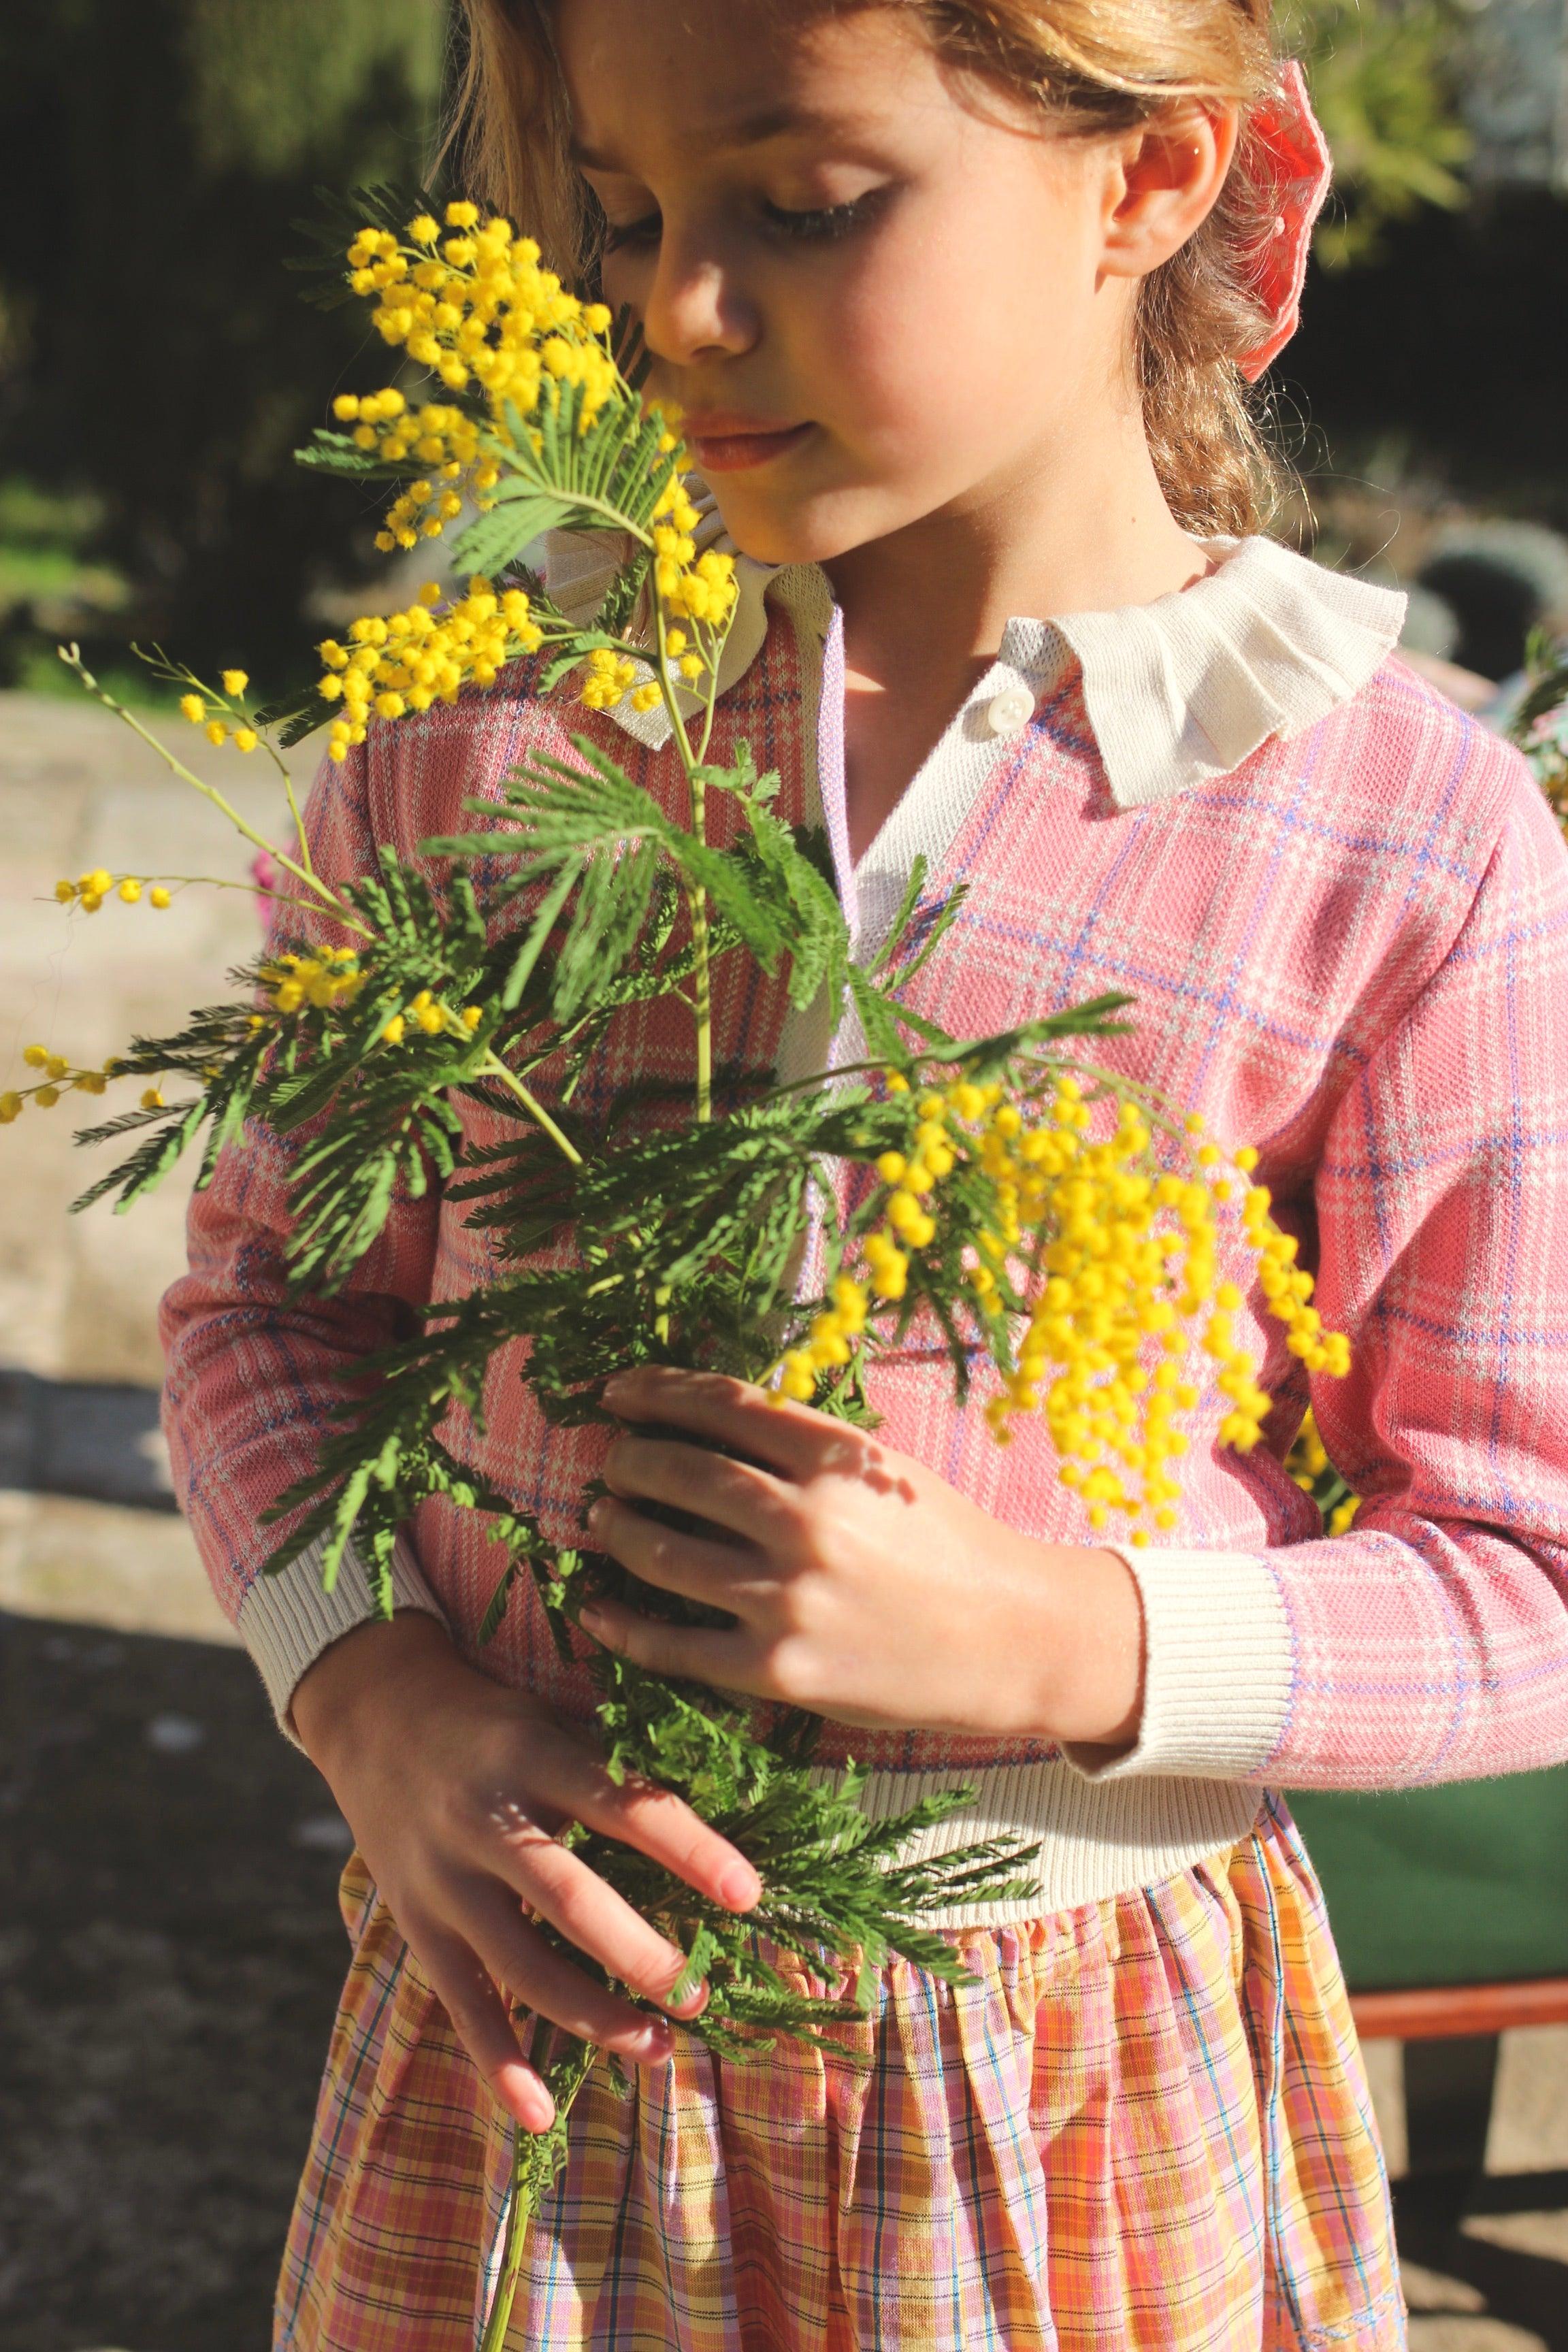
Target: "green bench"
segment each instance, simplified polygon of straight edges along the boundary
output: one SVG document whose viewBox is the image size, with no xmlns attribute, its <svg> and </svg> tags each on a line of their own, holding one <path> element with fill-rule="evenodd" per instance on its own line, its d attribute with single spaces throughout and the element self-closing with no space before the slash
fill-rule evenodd
<svg viewBox="0 0 1568 2352">
<path fill-rule="evenodd" d="M 1568 1769 L 1377 1796 L 1300 1791 L 1289 1801 L 1320 1874 L 1361 2037 L 1401 2042 L 1409 2175 L 1395 2198 L 1405 2253 L 1451 2267 L 1460 2210 L 1512 2210 L 1521 2200 L 1553 2204 L 1568 2193 L 1568 2174 L 1490 2182 L 1483 2178 L 1500 2034 L 1510 2028 L 1568 2022 Z"/>
<path fill-rule="evenodd" d="M 1376 1795 L 1297 1792 L 1289 1800 L 1321 1881 L 1361 2033 L 1409 2040 L 1496 2032 L 1514 2024 L 1568 2021 L 1568 1768 L 1510 1778 Z"/>
</svg>

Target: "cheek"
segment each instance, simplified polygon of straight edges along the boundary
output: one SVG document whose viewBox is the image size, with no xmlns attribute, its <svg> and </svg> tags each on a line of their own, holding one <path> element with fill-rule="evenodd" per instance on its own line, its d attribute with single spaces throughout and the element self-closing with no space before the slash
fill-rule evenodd
<svg viewBox="0 0 1568 2352">
<path fill-rule="evenodd" d="M 825 388 L 818 412 L 849 446 L 880 465 L 927 465 L 938 450 L 961 462 L 965 450 L 984 457 L 1039 425 L 1054 404 L 1055 340 L 1039 323 L 1066 306 L 1053 299 L 1049 270 L 1039 271 L 1021 304 L 1016 260 L 1003 267 L 983 250 L 949 251 L 940 239 L 910 240 L 908 248 L 887 252 L 847 284 L 837 305 L 826 306 L 810 325 L 816 349 L 814 379 Z"/>
<path fill-rule="evenodd" d="M 602 260 L 600 277 L 602 298 L 614 312 L 626 306 L 639 315 L 645 306 L 653 273 L 652 258 L 630 247 L 615 252 L 606 252 Z"/>
</svg>

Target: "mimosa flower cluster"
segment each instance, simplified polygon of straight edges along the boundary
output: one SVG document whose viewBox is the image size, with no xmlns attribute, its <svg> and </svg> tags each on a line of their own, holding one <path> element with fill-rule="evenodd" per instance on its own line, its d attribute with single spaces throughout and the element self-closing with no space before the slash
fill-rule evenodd
<svg viewBox="0 0 1568 2352">
<path fill-rule="evenodd" d="M 447 402 L 411 405 L 395 385 L 364 395 L 342 394 L 332 404 L 337 422 L 352 426 L 354 445 L 390 467 L 424 468 L 401 488 L 386 513 L 377 545 L 386 552 L 439 536 L 462 511 L 465 489 L 481 508 L 501 478 L 501 454 L 517 445 L 517 425 L 533 415 L 552 388 L 580 387 L 576 430 L 584 437 L 622 382 L 605 339 L 613 320 L 606 306 L 579 301 L 541 261 L 540 247 L 500 216 L 481 217 L 475 205 L 459 201 L 446 207 L 447 236 L 430 213 L 410 220 L 403 238 L 385 229 L 363 227 L 347 250 L 352 290 L 375 299 L 371 319 L 384 340 L 437 375 L 446 389 L 483 401 L 486 419 Z"/>
<path fill-rule="evenodd" d="M 333 403 L 333 414 L 340 423 L 354 422 L 354 444 L 395 464 L 411 454 L 433 470 L 404 489 L 389 508 L 374 541 L 379 551 L 412 551 L 422 539 L 438 538 L 463 509 L 463 493 L 451 486 L 462 480 L 478 500 L 494 488 L 500 476 L 495 460 L 482 457 L 479 423 L 456 405 L 428 402 L 413 410 L 396 386 L 362 396 L 342 394 Z"/>
<path fill-rule="evenodd" d="M 308 1005 L 324 1011 L 354 1002 L 368 979 L 355 950 L 328 947 L 314 954 L 282 953 L 262 967 L 259 977 L 269 992 L 273 1010 L 287 1016 L 299 1013 Z"/>
<path fill-rule="evenodd" d="M 712 548 L 699 555 L 693 537 L 700 518 L 679 476 L 668 485 L 654 510 L 655 584 L 665 611 L 718 630 L 729 621 L 735 596 L 734 558 Z M 677 656 L 687 677 L 700 675 L 700 659 L 688 649 L 683 631 L 667 631 L 664 641 L 667 656 Z"/>
<path fill-rule="evenodd" d="M 1217 1212 L 1235 1201 L 1238 1188 L 1197 1118 L 1189 1118 L 1190 1173 L 1158 1168 L 1147 1110 L 1124 1098 L 1112 1134 L 1094 1141 L 1095 1107 L 1074 1075 L 1062 1073 L 1046 1104 L 965 1080 L 919 1097 L 910 1151 L 885 1150 L 875 1162 L 884 1190 L 876 1221 L 861 1237 L 858 1270 L 840 1275 L 802 1345 L 781 1359 L 777 1393 L 805 1402 L 815 1395 L 820 1377 L 848 1363 L 871 1315 L 905 1298 L 914 1261 L 943 1238 L 943 1189 L 955 1175 L 984 1177 L 991 1213 L 966 1246 L 963 1292 L 1001 1368 L 1001 1388 L 985 1407 L 993 1435 L 1007 1444 L 1015 1417 L 1042 1412 L 1058 1455 L 1062 1483 L 1082 1494 L 1091 1527 L 1103 1527 L 1113 1511 L 1173 1528 L 1181 1487 L 1175 1467 L 1187 1449 L 1178 1418 L 1199 1404 L 1200 1389 L 1178 1364 L 1194 1333 L 1225 1403 L 1218 1440 L 1244 1453 L 1256 1444 L 1272 1400 L 1258 1384 L 1255 1360 L 1235 1336 L 1241 1289 L 1217 1278 Z M 1241 1183 L 1240 1226 L 1268 1310 L 1288 1325 L 1288 1346 L 1312 1370 L 1341 1377 L 1349 1368 L 1348 1344 L 1310 1307 L 1311 1277 L 1294 1265 L 1296 1243 L 1271 1224 L 1268 1190 Z M 1244 1149 L 1230 1164 L 1244 1181 L 1256 1166 L 1257 1153 Z M 901 1073 L 888 1074 L 891 1091 L 907 1088 Z"/>
<path fill-rule="evenodd" d="M 419 1034 L 432 1036 L 444 1034 L 472 1036 L 483 1021 L 482 1008 L 472 1003 L 458 1013 L 427 989 L 418 991 L 405 1008 L 392 1014 L 380 1032 L 382 1042 L 394 1046 L 404 1044 L 411 1027 Z"/>
<path fill-rule="evenodd" d="M 317 647 L 325 668 L 317 688 L 324 700 L 343 705 L 330 731 L 328 751 L 336 761 L 344 760 L 351 746 L 364 742 L 371 716 L 391 720 L 429 709 L 437 700 L 453 704 L 465 685 L 489 687 L 510 659 L 539 648 L 544 635 L 531 615 L 530 598 L 521 588 L 497 592 L 486 577 L 474 575 L 466 596 L 441 608 L 440 584 L 426 583 L 414 605 L 386 616 L 355 620 L 346 646 L 330 637 Z"/>
<path fill-rule="evenodd" d="M 353 292 L 376 299 L 372 320 L 384 340 L 431 371 L 454 393 L 479 386 L 499 417 L 509 401 L 525 417 L 536 408 L 542 387 L 551 381 L 582 385 L 584 412 L 590 421 L 618 386 L 618 372 L 602 340 L 613 320 L 603 303 L 584 303 L 563 288 L 558 275 L 542 267 L 540 247 L 500 216 L 482 217 L 475 204 L 458 200 L 446 206 L 445 227 L 426 212 L 409 221 L 403 240 L 386 229 L 363 228 L 347 251 Z"/>
<path fill-rule="evenodd" d="M 225 700 L 220 700 L 192 677 L 192 689 L 181 698 L 180 709 L 190 723 L 203 725 L 208 740 L 216 748 L 230 740 L 243 753 L 254 751 L 262 737 L 242 711 L 231 707 L 241 703 L 247 691 L 249 681 L 247 672 L 236 668 L 221 673 Z"/>
<path fill-rule="evenodd" d="M 169 887 L 135 874 L 116 875 L 101 867 L 81 873 L 73 882 L 69 877 L 61 877 L 55 886 L 55 898 L 63 906 L 76 906 L 89 915 L 100 910 L 110 894 L 125 904 L 137 904 L 145 895 L 150 905 L 160 911 L 167 909 L 173 902 Z"/>
<path fill-rule="evenodd" d="M 468 401 L 412 404 L 397 386 L 337 398 L 333 415 L 364 456 L 395 469 L 424 468 L 397 490 L 376 543 L 386 553 L 437 537 L 462 513 L 467 496 L 482 513 L 493 507 L 498 488 L 541 454 L 544 438 L 534 418 L 558 416 L 566 389 L 574 394 L 573 438 L 585 443 L 611 404 L 636 406 L 607 341 L 613 319 L 604 304 L 581 302 L 541 262 L 539 247 L 503 219 L 456 202 L 440 223 L 428 212 L 414 217 L 401 237 L 387 229 L 363 228 L 348 250 L 352 289 L 374 299 L 373 321 L 383 337 Z M 546 640 L 521 589 L 498 594 L 488 579 L 474 579 L 468 596 L 437 617 L 438 587 L 422 591 L 421 607 L 354 622 L 348 645 L 323 643 L 321 696 L 345 704 L 329 743 L 336 760 L 363 740 L 371 717 L 391 720 L 456 697 L 465 685 L 489 686 L 507 661 Z M 691 687 L 707 674 L 735 601 L 734 560 L 722 551 L 696 549 L 699 513 L 676 471 L 657 496 L 649 534 L 659 646 L 674 677 Z M 586 658 L 579 697 L 587 709 L 610 709 L 629 695 L 636 709 L 652 709 L 661 691 L 629 648 L 599 647 Z M 664 419 L 649 437 L 648 459 L 665 467 L 683 456 L 672 425 Z"/>
<path fill-rule="evenodd" d="M 118 1065 L 112 1058 L 100 1068 L 77 1066 L 40 1044 L 33 1044 L 23 1049 L 24 1065 L 39 1074 L 34 1084 L 0 1093 L 0 1124 L 13 1124 L 30 1100 L 39 1109 L 52 1109 L 65 1093 L 77 1092 L 94 1097 L 103 1095 L 110 1079 L 118 1074 Z M 143 1108 L 153 1107 L 144 1096 Z"/>
</svg>

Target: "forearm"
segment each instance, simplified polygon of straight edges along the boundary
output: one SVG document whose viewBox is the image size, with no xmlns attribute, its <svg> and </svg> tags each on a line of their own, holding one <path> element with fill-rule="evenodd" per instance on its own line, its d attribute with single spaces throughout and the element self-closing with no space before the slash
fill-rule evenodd
<svg viewBox="0 0 1568 2352">
<path fill-rule="evenodd" d="M 181 1320 L 177 1290 L 170 1301 L 171 1342 L 164 1412 L 177 1491 L 216 1594 L 255 1662 L 281 1728 L 291 1731 L 290 1706 L 299 1680 L 325 1649 L 377 1613 L 365 1563 L 351 1541 L 331 1590 L 324 1589 L 320 1542 L 299 1551 L 279 1572 L 267 1574 L 265 1564 L 288 1534 L 287 1525 L 271 1523 L 266 1515 L 314 1462 L 331 1406 L 351 1391 L 337 1376 L 386 1336 L 386 1318 L 360 1311 L 343 1316 L 330 1339 L 319 1316 L 309 1329 L 290 1328 L 271 1311 L 232 1305 L 215 1314 L 195 1309 Z M 403 1533 L 391 1559 L 392 1606 L 439 1617 L 440 1611 L 419 1570 L 412 1541 Z"/>
</svg>

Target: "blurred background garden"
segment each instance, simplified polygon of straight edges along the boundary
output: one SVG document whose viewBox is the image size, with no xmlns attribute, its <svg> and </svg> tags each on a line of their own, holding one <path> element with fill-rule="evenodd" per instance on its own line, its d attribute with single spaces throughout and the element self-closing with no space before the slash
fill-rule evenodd
<svg viewBox="0 0 1568 2352">
<path fill-rule="evenodd" d="M 35 0 L 0 14 L 0 1084 L 27 1039 L 58 1034 L 87 1057 L 210 996 L 255 937 L 244 898 L 183 901 L 137 955 L 109 925 L 65 927 L 51 897 L 56 875 L 123 860 L 132 840 L 216 839 L 140 747 L 85 701 L 53 651 L 74 637 L 99 675 L 140 707 L 159 699 L 132 647 L 159 641 L 205 673 L 240 662 L 267 694 L 300 684 L 322 631 L 404 585 L 373 552 L 374 512 L 352 486 L 299 475 L 289 460 L 340 389 L 370 383 L 360 313 L 304 302 L 300 228 L 360 183 L 418 181 L 429 166 L 458 58 L 440 0 Z M 7 1134 L 0 1213 L 0 2352 L 263 2352 L 273 2274 L 344 1955 L 332 1890 L 346 1836 L 323 1787 L 276 1735 L 174 1517 L 156 1427 L 154 1299 L 181 1260 L 181 1202 L 173 1190 L 127 1223 L 62 1215 L 80 1177 L 61 1126 L 35 1119 Z M 1568 635 L 1568 0 L 1301 0 L 1285 33 L 1304 52 L 1338 170 L 1297 337 L 1273 373 L 1274 423 L 1299 479 L 1278 528 L 1309 553 L 1413 592 L 1406 648 L 1469 708 L 1500 724 L 1532 640 Z M 1373 2044 L 1420 2352 L 1568 2352 L 1568 2028 L 1531 2022 L 1446 2042 Z M 1412 1912 L 1438 1979 L 1483 1966 L 1461 1931 L 1499 1925 L 1507 1978 L 1568 1971 L 1568 1814 L 1550 1790 L 1532 1817 L 1543 1908 L 1529 1920 L 1484 1872 L 1509 1820 L 1504 1810 L 1441 1857 Z M 1375 1835 L 1352 1831 L 1346 1884 L 1382 1869 Z M 1372 1981 L 1396 1966 L 1366 1946 Z"/>
</svg>

